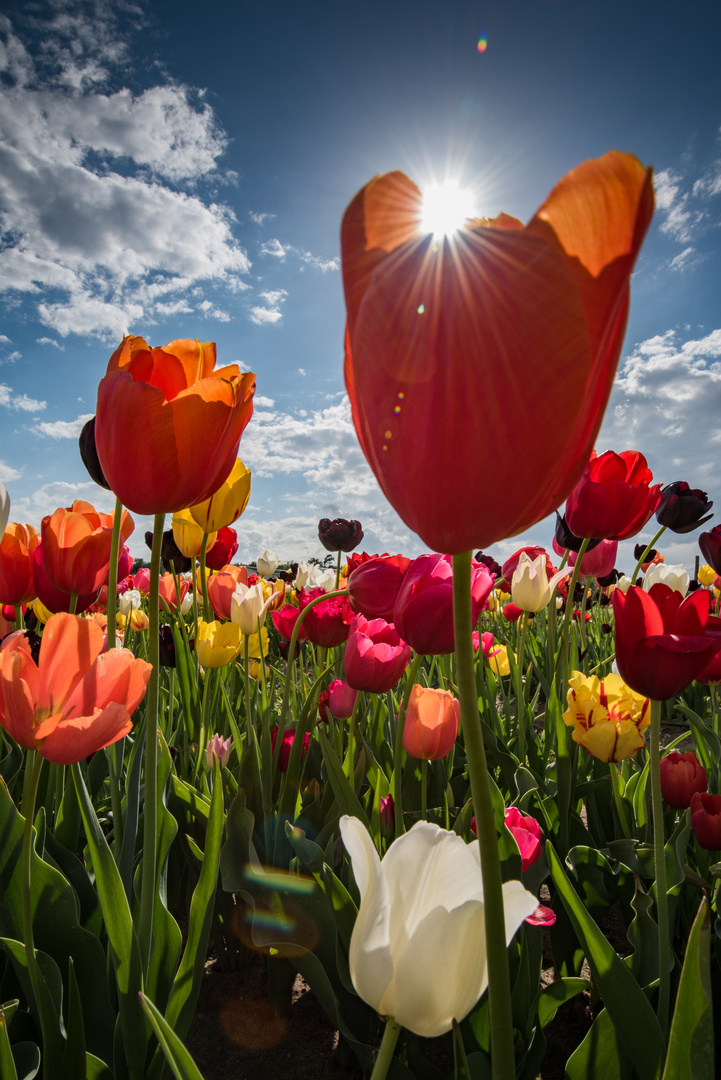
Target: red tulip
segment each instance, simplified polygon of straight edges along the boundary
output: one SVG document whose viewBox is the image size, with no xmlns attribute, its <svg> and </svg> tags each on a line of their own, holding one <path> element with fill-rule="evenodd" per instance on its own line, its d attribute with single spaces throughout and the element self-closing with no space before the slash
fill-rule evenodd
<svg viewBox="0 0 721 1080">
<path fill-rule="evenodd" d="M 535 818 L 523 814 L 514 806 L 505 811 L 505 824 L 515 839 L 522 857 L 522 871 L 524 871 L 540 857 L 542 836 L 541 828 Z"/>
<path fill-rule="evenodd" d="M 429 654 L 443 654 L 452 652 L 455 646 L 453 622 L 453 573 L 451 556 L 438 554 L 418 556 L 408 568 L 397 596 L 393 614 L 393 622 L 402 639 L 418 653 Z M 493 577 L 473 559 L 471 584 L 472 600 L 472 619 L 474 626 L 493 588 Z"/>
<path fill-rule="evenodd" d="M 273 612 L 271 617 L 276 630 L 280 636 L 284 641 L 289 642 L 291 638 L 295 624 L 300 613 L 300 608 L 288 603 L 278 610 Z M 303 642 L 308 640 L 305 630 L 305 621 L 307 621 L 308 615 L 301 625 L 297 640 L 299 642 Z"/>
<path fill-rule="evenodd" d="M 359 192 L 345 213 L 340 237 L 347 313 L 345 377 L 360 445 L 386 496 L 408 526 L 434 550 L 459 553 L 519 534 L 555 509 L 579 479 L 595 441 L 612 386 L 627 317 L 630 275 L 653 210 L 652 175 L 633 156 L 612 151 L 596 161 L 585 162 L 563 178 L 527 226 L 504 214 L 493 220 L 469 221 L 452 239 L 438 240 L 421 232 L 421 191 L 400 171 L 375 178 Z M 569 424 L 548 422 L 550 399 L 574 402 L 573 418 Z"/>
<path fill-rule="evenodd" d="M 43 571 L 51 585 L 58 590 L 79 595 L 96 594 L 101 587 L 107 583 L 113 530 L 113 514 L 99 514 L 92 505 L 77 499 L 70 508 L 58 508 L 52 515 L 44 517 L 41 524 L 41 555 Z M 133 518 L 123 510 L 120 529 L 121 545 L 129 537 L 134 528 Z"/>
<path fill-rule="evenodd" d="M 210 550 L 206 552 L 206 568 L 220 572 L 230 562 L 238 550 L 237 530 L 227 525 L 217 531 L 215 542 Z"/>
<path fill-rule="evenodd" d="M 348 591 L 353 609 L 360 612 L 370 619 L 383 619 L 387 622 L 392 622 L 394 604 L 411 560 L 400 555 L 381 555 L 362 562 L 350 571 L 348 578 Z"/>
<path fill-rule="evenodd" d="M 341 720 L 351 718 L 358 692 L 346 682 L 335 678 L 321 695 L 319 701 L 319 713 L 322 721 L 328 723 L 328 712 L 335 720 Z"/>
<path fill-rule="evenodd" d="M 524 613 L 524 610 L 510 600 L 504 606 L 502 610 L 503 616 L 510 622 L 516 622 L 521 618 Z"/>
<path fill-rule="evenodd" d="M 188 581 L 183 578 L 178 579 L 179 591 L 176 587 L 176 581 L 173 575 L 168 572 L 159 577 L 159 598 L 158 605 L 160 611 L 165 611 L 165 604 L 171 612 L 177 611 L 190 589 L 190 585 Z"/>
<path fill-rule="evenodd" d="M 355 689 L 375 693 L 384 693 L 396 685 L 406 669 L 412 650 L 400 637 L 393 625 L 381 619 L 368 620 L 361 614 L 357 614 L 352 621 L 344 655 L 344 668 L 348 684 Z"/>
<path fill-rule="evenodd" d="M 594 452 L 584 474 L 568 498 L 565 511 L 567 525 L 576 536 L 602 538 L 619 541 L 636 535 L 651 518 L 661 499 L 661 485 L 650 486 L 653 478 L 644 456 L 640 452 L 626 451 L 620 454 L 608 451 L 598 458 Z"/>
<path fill-rule="evenodd" d="M 610 540 L 602 540 L 594 548 L 584 554 L 579 573 L 582 578 L 597 578 L 607 576 L 614 568 L 617 555 L 618 542 Z M 568 562 L 571 567 L 575 566 L 578 557 L 576 552 L 570 552 Z"/>
<path fill-rule="evenodd" d="M 152 668 L 150 664 L 135 658 L 129 650 L 115 649 L 103 653 L 103 631 L 96 622 L 68 614 L 55 614 L 48 620 L 42 636 L 38 664 L 33 661 L 29 643 L 24 634 L 15 634 L 6 639 L 0 649 L 0 723 L 21 746 L 37 750 L 49 761 L 61 764 L 75 763 L 111 744 L 132 730 L 130 716 L 144 696 Z"/>
<path fill-rule="evenodd" d="M 33 526 L 16 523 L 11 523 L 7 525 L 0 541 L 0 603 L 14 606 L 25 604 L 35 598 L 36 594 L 33 578 L 33 554 L 39 543 L 39 538 Z"/>
<path fill-rule="evenodd" d="M 721 623 L 710 614 L 710 594 L 704 590 L 695 591 L 683 599 L 680 593 L 659 582 L 646 593 L 641 587 L 629 586 L 625 596 L 618 588 L 612 593 L 616 627 L 616 661 L 621 679 L 635 691 L 649 698 L 664 700 L 675 696 L 691 683 L 721 648 Z"/>
<path fill-rule="evenodd" d="M 304 618 L 302 625 L 309 640 L 316 645 L 328 648 L 340 645 L 347 639 L 353 615 L 348 596 L 330 598 L 314 606 Z M 322 589 L 302 589 L 299 596 L 299 607 L 302 611 L 311 601 L 322 594 Z"/>
<path fill-rule="evenodd" d="M 230 620 L 231 602 L 237 583 L 248 585 L 248 576 L 246 567 L 227 565 L 220 572 L 212 575 L 208 579 L 208 593 L 211 604 L 218 619 Z"/>
<path fill-rule="evenodd" d="M 281 746 L 279 753 L 277 767 L 280 772 L 287 772 L 292 748 L 296 731 L 295 727 L 285 729 L 282 739 Z M 310 738 L 309 732 L 304 734 L 301 752 L 301 759 L 305 756 L 309 748 Z M 278 736 L 278 725 L 275 725 L 270 733 L 272 751 L 275 752 L 275 748 Z"/>
<path fill-rule="evenodd" d="M 124 505 L 139 514 L 173 513 L 206 500 L 225 482 L 236 462 L 240 437 L 252 414 L 256 375 L 241 372 L 236 364 L 215 370 L 216 344 L 182 339 L 151 350 L 142 337 L 125 337 L 109 361 L 107 371 L 98 388 L 95 438 L 98 458 L 108 484 Z"/>
<path fill-rule="evenodd" d="M 694 753 L 690 752 L 683 753 L 671 752 L 660 761 L 660 778 L 662 797 L 672 809 L 685 809 L 690 806 L 692 797 L 697 792 L 703 793 L 707 790 L 708 782 L 707 774 Z"/>
<path fill-rule="evenodd" d="M 407 708 L 403 736 L 403 744 L 408 754 L 419 759 L 438 760 L 446 756 L 454 746 L 457 737 L 460 718 L 460 703 L 449 691 L 426 687 L 416 684 L 412 688 Z"/>
<path fill-rule="evenodd" d="M 699 535 L 699 546 L 704 557 L 707 563 L 712 567 L 716 574 L 721 574 L 721 525 L 718 525 L 709 531 Z"/>
<path fill-rule="evenodd" d="M 696 792 L 692 797 L 690 805 L 692 829 L 700 846 L 704 849 L 714 851 L 721 850 L 721 795 L 700 793 Z"/>
<path fill-rule="evenodd" d="M 55 588 L 48 579 L 43 570 L 40 544 L 33 553 L 33 582 L 35 594 L 42 603 L 52 613 L 69 613 L 72 593 Z M 98 597 L 98 591 L 76 596 L 75 614 L 79 615 L 96 602 Z"/>
</svg>

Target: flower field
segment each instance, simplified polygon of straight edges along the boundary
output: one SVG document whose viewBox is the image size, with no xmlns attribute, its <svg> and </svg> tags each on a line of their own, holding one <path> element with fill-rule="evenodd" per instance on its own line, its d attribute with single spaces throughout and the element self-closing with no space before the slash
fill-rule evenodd
<svg viewBox="0 0 721 1080">
<path fill-rule="evenodd" d="M 345 373 L 358 439 L 384 493 L 429 551 L 417 557 L 365 552 L 360 520 L 322 518 L 317 529 L 327 560 L 283 564 L 267 549 L 252 566 L 237 565 L 237 524 L 251 497 L 251 476 L 240 455 L 257 376 L 217 364 L 215 345 L 185 339 L 152 348 L 139 336 L 123 338 L 99 383 L 96 414 L 80 436 L 80 454 L 93 480 L 116 496 L 114 515 L 79 501 L 44 518 L 40 529 L 14 521 L 8 495 L 0 486 L 0 1079 L 199 1080 L 205 1065 L 186 1049 L 209 958 L 226 973 L 264 962 L 274 1004 L 283 1011 L 299 974 L 338 1035 L 337 1059 L 368 1077 L 533 1080 L 544 1075 L 548 1028 L 566 1004 L 582 997 L 593 1006 L 587 1031 L 565 1060 L 568 1080 L 714 1080 L 720 1019 L 721 729 L 721 533 L 706 494 L 685 481 L 659 482 L 638 449 L 594 450 L 622 344 L 631 273 L 654 207 L 650 173 L 633 156 L 612 152 L 564 176 L 527 226 L 502 214 L 441 239 L 419 233 L 419 189 L 400 172 L 374 179 L 350 203 L 340 232 L 347 311 Z M 699 555 L 693 570 L 664 562 L 664 538 L 699 531 Z M 548 380 L 575 407 L 571 419 L 549 426 L 535 389 Z M 147 563 L 129 555 L 135 515 L 153 515 Z M 618 545 L 652 523 L 656 536 L 636 548 L 634 565 L 618 566 Z M 545 548 L 524 544 L 522 533 L 557 510 L 556 527 Z M 485 548 L 518 535 L 518 550 L 500 566 Z M 599 927 L 611 914 L 618 925 L 612 942 Z"/>
</svg>

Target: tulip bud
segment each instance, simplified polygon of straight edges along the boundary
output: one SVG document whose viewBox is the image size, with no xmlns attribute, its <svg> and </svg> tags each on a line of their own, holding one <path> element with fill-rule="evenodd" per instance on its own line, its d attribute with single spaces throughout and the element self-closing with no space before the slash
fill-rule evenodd
<svg viewBox="0 0 721 1080">
<path fill-rule="evenodd" d="M 226 766 L 230 757 L 231 745 L 231 738 L 224 739 L 218 734 L 214 734 L 209 741 L 206 750 L 206 758 L 209 769 L 213 769 L 215 760 L 218 760 L 222 769 Z"/>
<path fill-rule="evenodd" d="M 94 415 L 83 427 L 79 439 L 79 445 L 80 455 L 88 473 L 95 483 L 110 491 L 110 486 L 106 480 L 98 457 L 95 440 L 95 427 L 96 419 Z"/>
<path fill-rule="evenodd" d="M 454 745 L 457 737 L 460 718 L 460 703 L 449 691 L 416 685 L 412 688 L 408 703 L 403 734 L 403 744 L 408 754 L 419 759 L 438 760 L 446 756 Z"/>
<path fill-rule="evenodd" d="M 390 794 L 380 798 L 379 805 L 380 829 L 382 836 L 387 839 L 395 834 L 395 805 L 392 795 Z"/>
<path fill-rule="evenodd" d="M 691 489 L 685 481 L 678 481 L 665 486 L 661 493 L 661 501 L 656 513 L 657 522 L 675 533 L 684 534 L 693 530 L 710 519 L 713 515 L 708 512 L 714 504 L 708 500 L 707 493 L 698 489 Z"/>
<path fill-rule="evenodd" d="M 693 794 L 706 792 L 708 784 L 707 774 L 694 753 L 690 752 L 683 753 L 671 752 L 660 761 L 660 779 L 662 796 L 668 805 L 674 809 L 684 809 L 689 808 Z"/>
<path fill-rule="evenodd" d="M 700 846 L 706 850 L 716 851 L 721 849 L 721 795 L 695 792 L 692 797 L 690 805 L 692 829 Z"/>
<path fill-rule="evenodd" d="M 541 855 L 541 848 L 542 834 L 540 826 L 534 817 L 523 815 L 515 806 L 505 810 L 504 818 L 506 826 L 512 834 L 518 846 L 522 859 L 522 871 L 526 870 L 529 866 L 536 862 Z"/>
<path fill-rule="evenodd" d="M 654 564 L 646 571 L 643 582 L 643 588 L 647 593 L 655 584 L 662 583 L 683 596 L 687 595 L 689 584 L 689 574 L 682 565 L 669 566 L 662 564 Z"/>
<path fill-rule="evenodd" d="M 325 549 L 331 552 L 349 552 L 356 548 L 363 538 L 364 533 L 360 521 L 353 519 L 330 519 L 324 518 L 319 521 L 318 528 L 318 538 Z"/>
<path fill-rule="evenodd" d="M 264 577 L 270 577 L 274 572 L 278 565 L 278 557 L 267 548 L 256 560 L 257 573 Z"/>
</svg>

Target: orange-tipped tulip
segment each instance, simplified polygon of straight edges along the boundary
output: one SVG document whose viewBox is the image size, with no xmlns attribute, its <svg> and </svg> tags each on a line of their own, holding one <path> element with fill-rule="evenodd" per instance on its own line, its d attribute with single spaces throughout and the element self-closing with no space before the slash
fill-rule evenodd
<svg viewBox="0 0 721 1080">
<path fill-rule="evenodd" d="M 504 214 L 493 220 L 469 221 L 452 238 L 438 239 L 421 233 L 422 193 L 399 171 L 375 178 L 360 191 L 344 214 L 341 241 L 347 314 L 345 378 L 360 445 L 381 487 L 405 523 L 431 548 L 454 555 L 522 532 L 554 510 L 570 492 L 587 464 L 613 384 L 628 312 L 630 274 L 653 212 L 652 172 L 631 155 L 612 151 L 571 171 L 558 184 L 527 226 Z M 551 419 L 558 401 L 571 403 L 562 423 Z"/>
<path fill-rule="evenodd" d="M 37 750 L 49 761 L 61 764 L 73 764 L 109 745 L 129 732 L 132 727 L 130 716 L 144 696 L 152 667 L 125 649 L 116 649 L 103 653 L 103 630 L 96 622 L 62 612 L 49 618 L 43 633 L 38 664 L 33 660 L 28 639 L 21 633 L 10 635 L 0 648 L 0 724 L 21 746 Z"/>
<path fill-rule="evenodd" d="M 248 582 L 247 568 L 228 564 L 221 572 L 214 574 L 208 578 L 208 591 L 211 604 L 218 619 L 230 620 L 231 604 L 236 585 L 240 583 L 247 586 Z"/>
<path fill-rule="evenodd" d="M 107 582 L 111 551 L 113 524 L 113 514 L 99 514 L 90 503 L 78 499 L 68 508 L 58 508 L 52 515 L 44 517 L 41 524 L 41 557 L 43 571 L 53 588 L 81 596 L 94 594 Z M 134 529 L 133 518 L 124 510 L 121 519 L 120 533 L 122 546 Z"/>
<path fill-rule="evenodd" d="M 142 337 L 126 337 L 109 361 L 107 372 L 99 384 L 95 435 L 98 457 L 108 484 L 124 505 L 139 514 L 176 512 L 206 500 L 225 482 L 235 463 L 240 437 L 252 414 L 255 374 L 241 373 L 237 364 L 215 369 L 216 344 L 182 339 L 151 350 Z"/>
<path fill-rule="evenodd" d="M 39 543 L 39 538 L 33 526 L 9 522 L 0 541 L 0 604 L 7 604 L 15 606 L 25 604 L 36 597 L 36 593 L 33 578 L 33 554 Z"/>
</svg>

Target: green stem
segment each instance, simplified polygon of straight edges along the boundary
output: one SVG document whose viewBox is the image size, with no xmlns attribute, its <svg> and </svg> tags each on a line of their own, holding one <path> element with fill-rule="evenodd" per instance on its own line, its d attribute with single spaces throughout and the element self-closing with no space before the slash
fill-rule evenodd
<svg viewBox="0 0 721 1080">
<path fill-rule="evenodd" d="M 525 723 L 526 717 L 525 712 L 523 674 L 523 659 L 529 618 L 528 613 L 524 612 L 520 620 L 516 673 L 516 709 L 517 713 L 519 761 L 521 765 L 525 765 L 526 754 Z"/>
<path fill-rule="evenodd" d="M 428 779 L 427 775 L 428 769 L 428 762 L 424 757 L 421 761 L 421 818 L 423 821 L 427 820 L 427 785 Z"/>
<path fill-rule="evenodd" d="M 609 768 L 614 802 L 623 834 L 626 839 L 630 839 L 631 836 L 620 790 L 617 767 L 616 762 L 609 762 Z"/>
<path fill-rule="evenodd" d="M 670 942 L 669 919 L 665 854 L 663 812 L 660 775 L 661 702 L 652 699 L 650 703 L 651 707 L 650 738 L 650 771 L 653 826 L 654 860 L 656 879 L 656 905 L 658 932 L 659 986 L 657 1016 L 665 1039 L 668 1032 L 668 1015 L 670 995 L 670 972 L 669 968 Z"/>
<path fill-rule="evenodd" d="M 146 697 L 146 720 L 144 758 L 144 791 L 142 868 L 141 891 L 138 937 L 145 979 L 147 975 L 151 951 L 157 851 L 157 773 L 158 745 L 159 665 L 159 575 L 161 551 L 165 513 L 155 514 L 150 568 L 149 603 L 149 660 L 152 666 Z"/>
<path fill-rule="evenodd" d="M 403 697 L 401 703 L 396 731 L 394 754 L 393 795 L 395 807 L 395 836 L 400 837 L 404 831 L 404 826 L 402 806 L 402 771 L 403 737 L 407 707 L 412 689 L 421 663 L 423 659 L 423 654 L 414 654 L 409 668 Z"/>
<path fill-rule="evenodd" d="M 631 578 L 631 583 L 635 585 L 637 577 L 643 563 L 647 558 L 649 553 L 655 546 L 662 535 L 666 530 L 667 526 L 662 526 L 642 553 L 637 563 Z"/>
<path fill-rule="evenodd" d="M 25 628 L 22 610 L 22 604 L 14 605 L 14 627 L 16 631 L 24 630 Z"/>
<path fill-rule="evenodd" d="M 584 538 L 577 556 L 568 588 L 561 634 L 561 682 L 558 688 L 561 703 L 564 703 L 568 686 L 569 670 L 569 631 L 573 613 L 573 600 L 583 558 L 591 538 Z"/>
<path fill-rule="evenodd" d="M 206 553 L 209 534 L 204 532 L 201 548 L 200 559 L 200 570 L 202 587 L 203 603 L 203 617 L 206 624 L 212 620 L 211 607 L 209 597 L 206 573 Z"/>
<path fill-rule="evenodd" d="M 515 1062 L 511 1000 L 500 860 L 490 785 L 477 698 L 472 637 L 471 588 L 471 551 L 453 556 L 453 596 L 456 666 L 462 722 L 479 846 L 484 897 L 486 942 L 489 988 L 489 1010 L 492 1076 L 493 1080 L 508 1080 L 515 1076 Z"/>
<path fill-rule="evenodd" d="M 393 1057 L 393 1053 L 402 1027 L 390 1016 L 386 1022 L 386 1026 L 370 1080 L 385 1080 L 389 1068 Z"/>
<path fill-rule="evenodd" d="M 75 592 L 70 594 L 69 609 L 69 613 L 74 615 L 76 612 L 78 596 Z"/>
<path fill-rule="evenodd" d="M 335 589 L 338 590 L 339 586 L 341 570 L 342 553 L 339 549 L 337 557 L 336 575 L 335 582 Z"/>
<path fill-rule="evenodd" d="M 117 580 L 122 512 L 122 502 L 116 497 L 112 535 L 106 606 L 107 622 L 107 637 L 108 649 L 114 649 L 116 645 Z M 128 627 L 131 622 L 128 617 Z"/>
<path fill-rule="evenodd" d="M 252 725 L 251 714 L 250 679 L 249 668 L 249 635 L 244 635 L 243 639 L 244 655 L 244 676 L 245 684 L 244 688 L 245 696 L 246 722 L 246 729 L 248 732 Z"/>
</svg>

